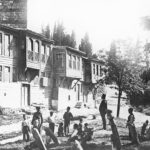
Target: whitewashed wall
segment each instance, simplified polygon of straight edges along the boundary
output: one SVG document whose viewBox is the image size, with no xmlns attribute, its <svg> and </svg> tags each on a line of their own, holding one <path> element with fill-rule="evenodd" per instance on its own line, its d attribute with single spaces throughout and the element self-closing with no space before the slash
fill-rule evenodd
<svg viewBox="0 0 150 150">
<path fill-rule="evenodd" d="M 30 92 L 31 97 L 30 101 L 31 99 L 31 105 L 32 103 L 36 103 L 40 104 L 40 103 L 45 105 L 48 106 L 49 100 L 49 94 L 45 94 L 46 90 L 45 92 L 45 88 L 41 88 L 37 85 L 31 85 L 30 90 L 31 88 L 31 94 Z"/>
<path fill-rule="evenodd" d="M 72 90 L 61 88 L 59 88 L 58 95 L 59 95 L 58 98 L 58 110 L 66 109 L 67 106 L 74 107 L 77 102 L 76 97 L 76 92 L 74 92 L 73 88 Z M 70 95 L 70 100 L 68 100 L 68 96 Z"/>
<path fill-rule="evenodd" d="M 21 105 L 21 84 L 19 83 L 0 83 L 0 106 L 4 107 L 19 108 Z"/>
</svg>

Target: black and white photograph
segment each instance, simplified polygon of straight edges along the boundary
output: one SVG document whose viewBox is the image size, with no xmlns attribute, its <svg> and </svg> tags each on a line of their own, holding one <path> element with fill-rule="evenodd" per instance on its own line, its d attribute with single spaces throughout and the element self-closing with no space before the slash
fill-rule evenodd
<svg viewBox="0 0 150 150">
<path fill-rule="evenodd" d="M 150 150 L 150 0 L 0 0 L 0 150 Z"/>
</svg>

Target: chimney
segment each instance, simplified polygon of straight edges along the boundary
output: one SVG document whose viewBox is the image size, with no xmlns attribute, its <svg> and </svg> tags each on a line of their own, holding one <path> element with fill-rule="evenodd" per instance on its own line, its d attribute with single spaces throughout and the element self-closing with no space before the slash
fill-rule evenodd
<svg viewBox="0 0 150 150">
<path fill-rule="evenodd" d="M 27 28 L 27 0 L 0 0 L 0 24 L 15 28 Z"/>
</svg>

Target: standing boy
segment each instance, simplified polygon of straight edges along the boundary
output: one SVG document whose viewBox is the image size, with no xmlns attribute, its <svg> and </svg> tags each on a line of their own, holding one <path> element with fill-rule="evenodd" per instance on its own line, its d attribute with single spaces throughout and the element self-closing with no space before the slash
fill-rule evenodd
<svg viewBox="0 0 150 150">
<path fill-rule="evenodd" d="M 29 131 L 30 133 L 29 125 L 26 119 L 26 115 L 24 113 L 23 115 L 22 127 L 23 139 L 24 141 L 28 142 L 30 140 Z"/>
<path fill-rule="evenodd" d="M 68 136 L 70 123 L 71 119 L 73 119 L 73 116 L 71 112 L 70 111 L 70 107 L 67 107 L 67 111 L 65 112 L 63 116 L 64 120 L 64 130 L 65 136 Z"/>
</svg>

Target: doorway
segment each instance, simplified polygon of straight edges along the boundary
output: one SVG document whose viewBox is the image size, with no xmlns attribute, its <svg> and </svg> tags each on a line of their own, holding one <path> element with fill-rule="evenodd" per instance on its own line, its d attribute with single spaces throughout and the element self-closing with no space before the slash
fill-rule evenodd
<svg viewBox="0 0 150 150">
<path fill-rule="evenodd" d="M 22 104 L 20 105 L 25 106 L 29 106 L 30 104 L 30 85 L 28 84 L 22 84 L 22 90 L 21 88 L 22 96 Z"/>
</svg>

